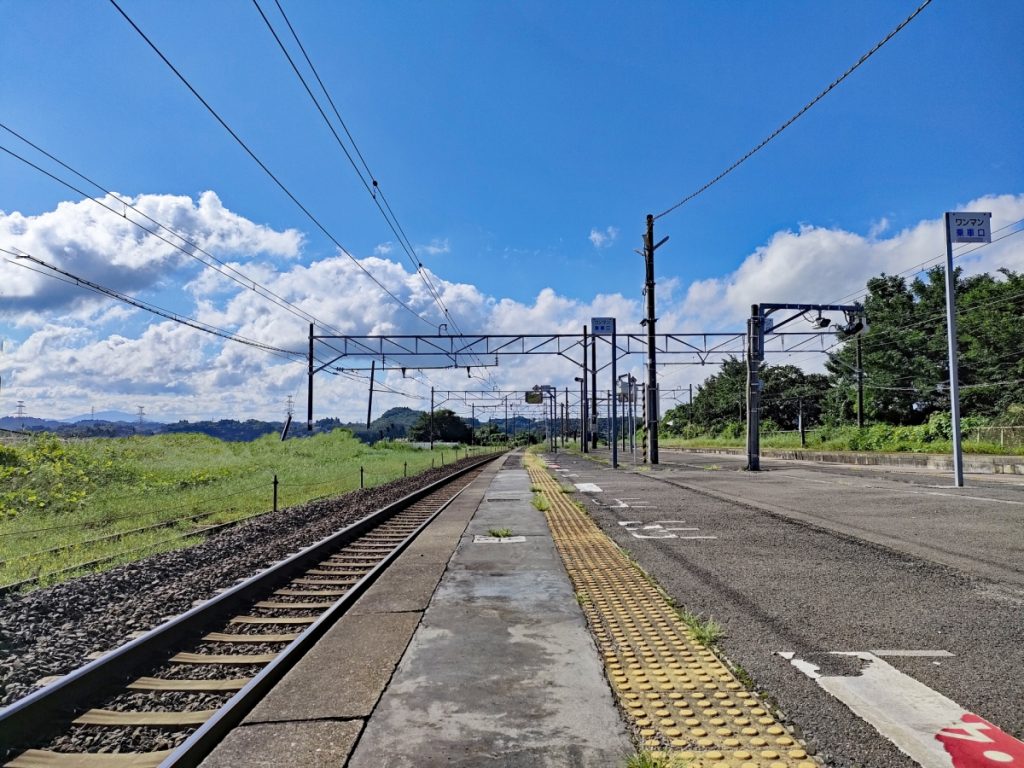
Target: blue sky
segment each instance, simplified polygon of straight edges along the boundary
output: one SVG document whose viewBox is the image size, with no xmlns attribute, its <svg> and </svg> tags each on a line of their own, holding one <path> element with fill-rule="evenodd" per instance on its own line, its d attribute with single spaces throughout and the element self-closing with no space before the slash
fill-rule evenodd
<svg viewBox="0 0 1024 768">
<path fill-rule="evenodd" d="M 576 328 L 594 313 L 615 313 L 630 328 L 639 319 L 643 270 L 637 254 L 646 212 L 659 213 L 719 173 L 800 108 L 912 11 L 916 2 L 523 3 L 338 3 L 281 1 L 423 263 L 444 284 L 446 301 L 464 331 L 543 332 Z M 858 289 L 872 273 L 895 272 L 942 252 L 942 239 L 928 240 L 942 212 L 992 198 L 995 228 L 1024 217 L 1021 97 L 1024 92 L 1024 7 L 1019 2 L 935 2 L 823 101 L 723 181 L 657 224 L 671 241 L 657 253 L 661 331 L 741 329 L 737 308 L 758 301 L 832 301 Z M 120 194 L 141 200 L 208 238 L 211 252 L 277 287 L 319 317 L 351 331 L 423 332 L 428 327 L 387 309 L 376 288 L 336 263 L 336 249 L 239 148 L 109 3 L 4 1 L 0 36 L 0 121 Z M 164 327 L 157 318 L 92 298 L 0 262 L 1 413 L 21 398 L 38 414 L 67 415 L 131 400 L 166 418 L 277 416 L 286 394 L 301 395 L 301 368 Z M 124 2 L 122 7 L 278 176 L 355 257 L 435 322 L 430 303 L 416 304 L 415 281 L 377 209 L 328 132 L 251 2 Z M 196 264 L 131 236 L 73 193 L 0 152 L 0 247 L 17 247 L 86 277 L 269 343 L 301 342 L 302 324 L 201 274 Z M 542 376 L 573 376 L 526 361 L 494 375 L 492 385 L 526 387 Z M 1024 265 L 1013 238 L 977 257 L 974 269 Z M 140 367 L 104 380 L 103 355 L 125 344 Z M 96 374 L 58 387 L 44 371 L 84 365 Z M 324 409 L 359 412 L 361 400 L 326 388 Z M 673 371 L 671 384 L 699 381 L 712 370 Z M 39 156 L 1 130 L 0 144 L 37 160 Z M 288 35 L 274 2 L 260 1 L 270 20 Z M 267 379 L 244 395 L 236 390 L 251 377 Z M 382 405 L 423 404 L 383 395 Z M 458 380 L 430 374 L 439 387 Z"/>
</svg>

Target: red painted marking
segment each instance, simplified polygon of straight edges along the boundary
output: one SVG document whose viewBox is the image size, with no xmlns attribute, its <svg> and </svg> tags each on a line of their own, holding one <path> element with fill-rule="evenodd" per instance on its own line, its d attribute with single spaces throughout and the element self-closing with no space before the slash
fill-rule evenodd
<svg viewBox="0 0 1024 768">
<path fill-rule="evenodd" d="M 965 713 L 962 718 L 962 723 L 942 729 L 935 736 L 944 746 L 952 761 L 954 768 L 997 768 L 1002 765 L 1011 768 L 1024 768 L 1024 743 L 1004 732 L 995 725 L 972 713 Z"/>
</svg>

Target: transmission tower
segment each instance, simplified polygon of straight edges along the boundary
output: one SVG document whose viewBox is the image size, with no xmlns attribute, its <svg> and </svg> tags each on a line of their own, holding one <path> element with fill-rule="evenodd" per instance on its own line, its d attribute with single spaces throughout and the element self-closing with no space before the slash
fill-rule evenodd
<svg viewBox="0 0 1024 768">
<path fill-rule="evenodd" d="M 137 408 L 137 413 L 138 422 L 141 426 L 144 421 L 145 413 L 144 406 L 139 405 Z"/>
</svg>

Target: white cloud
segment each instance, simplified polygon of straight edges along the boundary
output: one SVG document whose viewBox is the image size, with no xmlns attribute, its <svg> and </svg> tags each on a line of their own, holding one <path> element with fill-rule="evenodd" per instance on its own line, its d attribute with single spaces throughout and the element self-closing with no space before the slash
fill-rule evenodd
<svg viewBox="0 0 1024 768">
<path fill-rule="evenodd" d="M 19 250 L 85 279 L 119 291 L 132 293 L 157 287 L 180 270 L 199 265 L 170 242 L 194 252 L 184 239 L 164 232 L 154 236 L 132 223 L 137 222 L 155 231 L 157 226 L 110 195 L 101 201 L 122 215 L 116 215 L 90 200 L 60 203 L 55 210 L 35 216 L 0 212 L 0 247 Z M 252 222 L 224 208 L 216 193 L 204 192 L 196 202 L 185 196 L 160 195 L 118 196 L 143 213 L 179 233 L 196 246 L 220 258 L 233 254 L 260 254 L 268 258 L 296 259 L 302 244 L 302 235 L 295 230 L 279 232 Z M 107 304 L 110 300 L 47 276 L 0 260 L 0 288 L 5 304 L 17 313 L 15 323 L 29 326 L 41 323 L 42 313 Z"/>
<path fill-rule="evenodd" d="M 588 239 L 597 248 L 608 248 L 614 243 L 618 236 L 619 230 L 615 227 L 609 226 L 603 231 L 595 228 L 591 229 Z"/>
<path fill-rule="evenodd" d="M 375 255 L 388 255 L 394 251 L 394 244 L 391 240 L 386 242 L 375 245 L 374 252 Z"/>
<path fill-rule="evenodd" d="M 417 246 L 416 251 L 422 253 L 433 256 L 449 253 L 451 251 L 449 239 L 438 239 L 434 238 L 429 244 Z"/>
<path fill-rule="evenodd" d="M 865 236 L 843 230 L 803 225 L 798 231 L 777 231 L 765 245 L 758 248 L 731 274 L 692 283 L 681 304 L 667 309 L 677 314 L 681 323 L 695 324 L 707 330 L 733 330 L 741 327 L 753 304 L 768 302 L 819 303 L 850 302 L 862 297 L 867 279 L 882 273 L 897 274 L 925 263 L 929 266 L 942 263 L 945 247 L 942 218 L 925 220 L 883 239 L 871 234 Z M 958 264 L 968 273 L 993 272 L 1000 267 L 1024 270 L 1024 243 L 1012 238 L 958 258 Z M 994 230 L 1024 218 L 1024 194 L 981 197 L 959 206 L 964 210 L 992 211 Z"/>
<path fill-rule="evenodd" d="M 31 275 L 0 263 L 0 290 L 4 307 L 0 335 L 15 336 L 0 356 L 6 408 L 23 399 L 33 415 L 66 416 L 106 408 L 130 411 L 142 404 L 152 418 L 282 418 L 287 395 L 295 396 L 298 413 L 304 412 L 306 363 L 288 362 L 263 351 L 225 341 L 104 299 L 87 302 L 72 297 L 69 286 Z M 186 198 L 152 196 L 148 204 L 173 217 L 235 267 L 318 319 L 321 334 L 329 326 L 344 334 L 438 334 L 445 319 L 418 274 L 379 251 L 355 262 L 344 254 L 301 260 L 302 236 L 296 232 L 274 232 L 227 212 L 210 192 L 196 203 Z M 751 303 L 768 301 L 827 302 L 856 298 L 867 279 L 881 272 L 896 273 L 943 254 L 942 221 L 933 218 L 885 237 L 876 226 L 868 235 L 808 225 L 774 234 L 730 273 L 682 287 L 674 275 L 658 275 L 658 332 L 741 331 Z M 133 231 L 118 216 L 91 216 L 86 203 L 69 203 L 36 217 L 0 213 L 0 241 L 46 257 L 70 259 L 69 270 L 97 269 L 120 287 L 169 288 L 165 279 L 173 274 L 179 303 L 174 309 L 246 337 L 301 352 L 307 348 L 308 321 L 286 311 L 249 289 L 207 271 L 183 271 L 184 256 Z M 448 281 L 428 273 L 463 332 L 577 334 L 595 316 L 617 316 L 622 333 L 641 333 L 642 299 L 604 293 L 584 302 L 544 287 L 529 303 L 481 293 L 474 285 Z M 476 370 L 468 381 L 465 369 L 428 371 L 414 380 L 392 370 L 378 375 L 378 381 L 419 398 L 376 392 L 374 413 L 399 405 L 424 408 L 431 389 L 523 389 L 538 383 L 570 384 L 580 370 L 562 355 L 502 357 L 500 367 Z M 316 375 L 316 416 L 365 414 L 367 383 L 324 373 Z M 1024 272 L 1024 239 L 1011 238 L 959 258 L 967 272 L 993 271 L 1001 266 Z M 995 229 L 1024 217 L 1024 194 L 970 200 L 962 209 L 992 210 Z M 665 389 L 703 380 L 711 368 L 667 365 L 660 373 Z M 426 321 L 398 307 L 360 268 L 364 268 Z M 642 376 L 641 365 L 622 361 L 619 372 Z M 607 362 L 607 347 L 599 348 L 600 364 Z M 611 239 L 618 233 L 611 229 L 597 235 Z"/>
<path fill-rule="evenodd" d="M 869 239 L 875 239 L 889 230 L 890 226 L 890 220 L 886 217 L 882 217 L 882 218 L 872 223 L 869 229 L 868 236 Z"/>
</svg>

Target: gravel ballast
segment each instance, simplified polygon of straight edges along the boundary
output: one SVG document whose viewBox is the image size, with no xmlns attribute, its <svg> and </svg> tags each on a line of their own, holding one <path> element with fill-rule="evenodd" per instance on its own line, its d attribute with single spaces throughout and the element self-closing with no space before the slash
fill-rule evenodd
<svg viewBox="0 0 1024 768">
<path fill-rule="evenodd" d="M 131 639 L 132 634 L 150 629 L 268 566 L 428 484 L 448 476 L 477 459 L 467 459 L 371 489 L 361 490 L 330 499 L 316 500 L 266 515 L 217 533 L 194 547 L 154 555 L 136 562 L 22 595 L 11 594 L 0 597 L 0 706 L 5 706 L 29 694 L 43 677 L 65 674 L 83 665 L 90 653 L 109 651 Z"/>
</svg>

